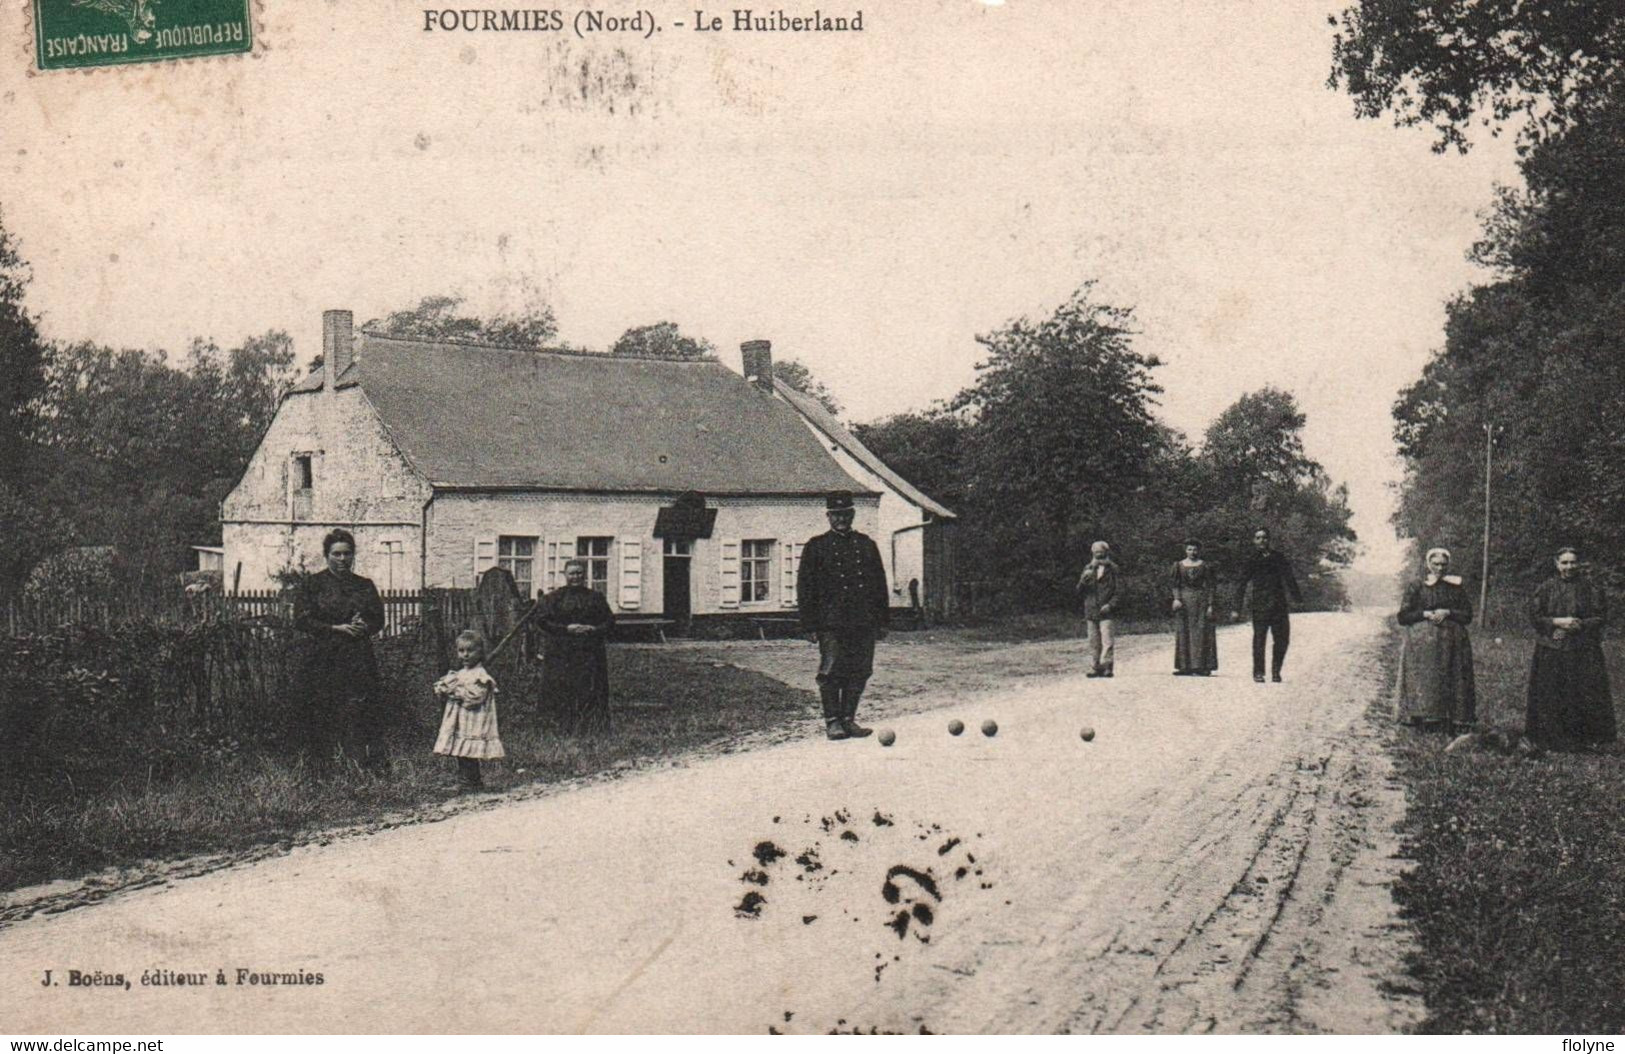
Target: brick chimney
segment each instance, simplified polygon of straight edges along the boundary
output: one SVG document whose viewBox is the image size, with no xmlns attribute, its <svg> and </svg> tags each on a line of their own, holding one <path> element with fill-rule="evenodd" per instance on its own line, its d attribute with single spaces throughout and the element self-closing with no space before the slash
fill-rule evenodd
<svg viewBox="0 0 1625 1054">
<path fill-rule="evenodd" d="M 323 352 L 325 385 L 330 392 L 336 390 L 338 379 L 353 360 L 353 313 L 348 310 L 337 309 L 323 311 Z"/>
<path fill-rule="evenodd" d="M 744 377 L 750 382 L 768 393 L 774 392 L 772 355 L 770 340 L 748 340 L 741 344 L 741 349 Z"/>
</svg>

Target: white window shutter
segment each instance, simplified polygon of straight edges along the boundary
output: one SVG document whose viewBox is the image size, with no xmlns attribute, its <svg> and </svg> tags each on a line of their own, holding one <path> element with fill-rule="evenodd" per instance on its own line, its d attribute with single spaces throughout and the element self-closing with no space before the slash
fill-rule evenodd
<svg viewBox="0 0 1625 1054">
<path fill-rule="evenodd" d="M 560 543 L 556 540 L 548 540 L 545 545 L 544 583 L 543 588 L 544 592 L 550 592 L 560 585 L 559 548 Z"/>
<path fill-rule="evenodd" d="M 798 607 L 797 588 L 797 578 L 802 547 L 800 543 L 786 542 L 782 544 L 783 558 L 782 564 L 783 568 L 781 595 L 781 606 L 788 608 Z"/>
<path fill-rule="evenodd" d="M 721 597 L 720 606 L 725 609 L 737 609 L 740 604 L 740 564 L 741 542 L 738 538 L 721 541 L 720 549 Z"/>
<path fill-rule="evenodd" d="M 495 538 L 477 538 L 474 543 L 474 574 L 476 581 L 481 574 L 495 566 L 497 557 L 497 542 Z"/>
<path fill-rule="evenodd" d="M 620 576 L 619 607 L 623 610 L 638 610 L 641 605 L 641 580 L 642 544 L 640 538 L 621 538 L 620 543 Z"/>
</svg>

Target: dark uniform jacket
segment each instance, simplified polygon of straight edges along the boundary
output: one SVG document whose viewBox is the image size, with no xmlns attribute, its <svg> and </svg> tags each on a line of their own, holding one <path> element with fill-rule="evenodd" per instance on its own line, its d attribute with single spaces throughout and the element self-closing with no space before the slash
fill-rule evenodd
<svg viewBox="0 0 1625 1054">
<path fill-rule="evenodd" d="M 811 538 L 803 548 L 797 578 L 797 593 L 801 623 L 806 631 L 842 628 L 884 628 L 889 620 L 889 593 L 884 566 L 877 545 L 870 537 L 854 530 L 843 535 L 832 530 Z"/>
<path fill-rule="evenodd" d="M 1285 614 L 1289 611 L 1287 596 L 1291 596 L 1292 601 L 1301 603 L 1301 594 L 1290 563 L 1282 553 L 1272 549 L 1262 553 L 1254 551 L 1244 566 L 1237 584 L 1234 609 L 1244 610 L 1248 586 L 1252 585 L 1251 613 L 1256 619 Z"/>
</svg>

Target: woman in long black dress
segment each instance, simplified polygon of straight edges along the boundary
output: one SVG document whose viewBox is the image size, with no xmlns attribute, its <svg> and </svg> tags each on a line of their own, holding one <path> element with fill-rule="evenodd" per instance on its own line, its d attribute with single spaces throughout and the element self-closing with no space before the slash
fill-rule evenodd
<svg viewBox="0 0 1625 1054">
<path fill-rule="evenodd" d="M 386 767 L 378 670 L 370 639 L 384 627 L 384 612 L 380 595 L 371 580 L 354 574 L 355 540 L 351 532 L 338 528 L 325 535 L 322 548 L 328 568 L 306 578 L 295 595 L 294 625 L 309 636 L 296 684 L 305 724 L 307 752 L 315 764 L 322 767 L 342 754 L 370 767 Z"/>
<path fill-rule="evenodd" d="M 1599 746 L 1616 740 L 1616 722 L 1601 641 L 1607 618 L 1607 594 L 1580 574 L 1578 553 L 1566 547 L 1555 555 L 1557 574 L 1540 585 L 1528 605 L 1528 615 L 1537 635 L 1527 694 L 1526 735 L 1535 742 L 1555 746 Z"/>
<path fill-rule="evenodd" d="M 1451 731 L 1469 728 L 1476 720 L 1476 695 L 1472 653 L 1467 627 L 1473 619 L 1472 604 L 1460 577 L 1448 574 L 1451 552 L 1441 547 L 1427 552 L 1425 577 L 1407 586 L 1396 620 L 1406 630 L 1401 653 L 1395 716 L 1401 722 Z"/>
<path fill-rule="evenodd" d="M 1171 574 L 1172 600 L 1171 604 L 1175 626 L 1174 674 L 1182 676 L 1208 676 L 1218 668 L 1216 633 L 1213 608 L 1216 584 L 1211 566 L 1201 559 L 1201 544 L 1191 540 L 1185 544 L 1185 559 L 1174 563 Z"/>
<path fill-rule="evenodd" d="M 565 564 L 566 585 L 544 595 L 537 618 L 545 637 L 542 684 L 544 702 L 566 728 L 578 731 L 602 731 L 609 727 L 609 687 L 606 639 L 615 619 L 604 597 L 586 585 L 587 562 L 573 559 Z"/>
</svg>

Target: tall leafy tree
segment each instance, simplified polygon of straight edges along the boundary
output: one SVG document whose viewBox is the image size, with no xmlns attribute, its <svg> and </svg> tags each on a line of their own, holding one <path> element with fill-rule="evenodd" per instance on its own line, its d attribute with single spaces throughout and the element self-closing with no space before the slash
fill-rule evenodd
<svg viewBox="0 0 1625 1054">
<path fill-rule="evenodd" d="M 832 415 L 839 417 L 844 409 L 830 388 L 814 375 L 808 367 L 794 358 L 776 359 L 773 364 L 773 373 L 776 380 L 795 390 L 811 397 L 817 401 Z"/>
<path fill-rule="evenodd" d="M 1467 149 L 1474 119 L 1495 135 L 1508 121 L 1518 121 L 1527 142 L 1561 133 L 1582 115 L 1595 98 L 1616 88 L 1625 50 L 1625 9 L 1616 3 L 1591 0 L 1446 0 L 1423 4 L 1408 0 L 1359 0 L 1329 19 L 1336 28 L 1330 84 L 1350 93 L 1360 116 L 1375 117 L 1389 111 L 1400 126 L 1429 125 L 1438 135 L 1436 149 Z"/>
<path fill-rule="evenodd" d="M 964 459 L 970 431 L 964 418 L 941 405 L 920 413 L 899 414 L 868 424 L 854 425 L 853 431 L 857 438 L 894 470 L 925 493 L 955 511 L 963 504 L 967 488 Z"/>
<path fill-rule="evenodd" d="M 675 323 L 663 321 L 649 325 L 633 327 L 625 331 L 610 348 L 610 354 L 614 356 L 669 359 L 691 361 L 715 356 L 717 350 L 709 341 L 684 335 Z"/>
<path fill-rule="evenodd" d="M 0 536 L 7 540 L 0 553 L 0 598 L 13 592 L 34 562 L 67 532 L 55 523 L 47 503 L 49 475 L 36 453 L 35 436 L 39 404 L 45 385 L 46 345 L 41 341 L 35 318 L 24 301 L 32 275 L 14 240 L 4 225 L 4 213 L 0 210 Z"/>
<path fill-rule="evenodd" d="M 541 348 L 557 336 L 557 319 L 551 306 L 541 303 L 533 303 L 520 311 L 484 317 L 464 311 L 465 298 L 457 295 L 438 294 L 423 297 L 414 307 L 392 312 L 382 318 L 369 321 L 362 328 L 391 335 L 435 339 L 469 340 L 521 348 Z"/>
<path fill-rule="evenodd" d="M 148 577 L 184 569 L 191 545 L 219 539 L 218 505 L 240 476 L 281 398 L 294 378 L 294 350 L 288 334 L 274 330 L 224 350 L 212 341 L 194 341 L 180 365 L 172 365 L 165 354 L 82 343 L 55 348 L 39 430 L 59 473 L 65 516 L 85 542 L 116 546 L 124 567 Z"/>
<path fill-rule="evenodd" d="M 1161 436 L 1151 411 L 1160 389 L 1151 376 L 1159 360 L 1133 350 L 1135 332 L 1131 310 L 1095 301 L 1092 282 L 1082 286 L 1046 319 L 1019 318 L 977 339 L 986 351 L 974 384 L 958 395 L 953 406 L 971 420 L 974 440 L 966 451 L 970 504 L 982 518 L 1000 564 L 1059 582 L 1108 514 L 1145 486 Z"/>
</svg>

